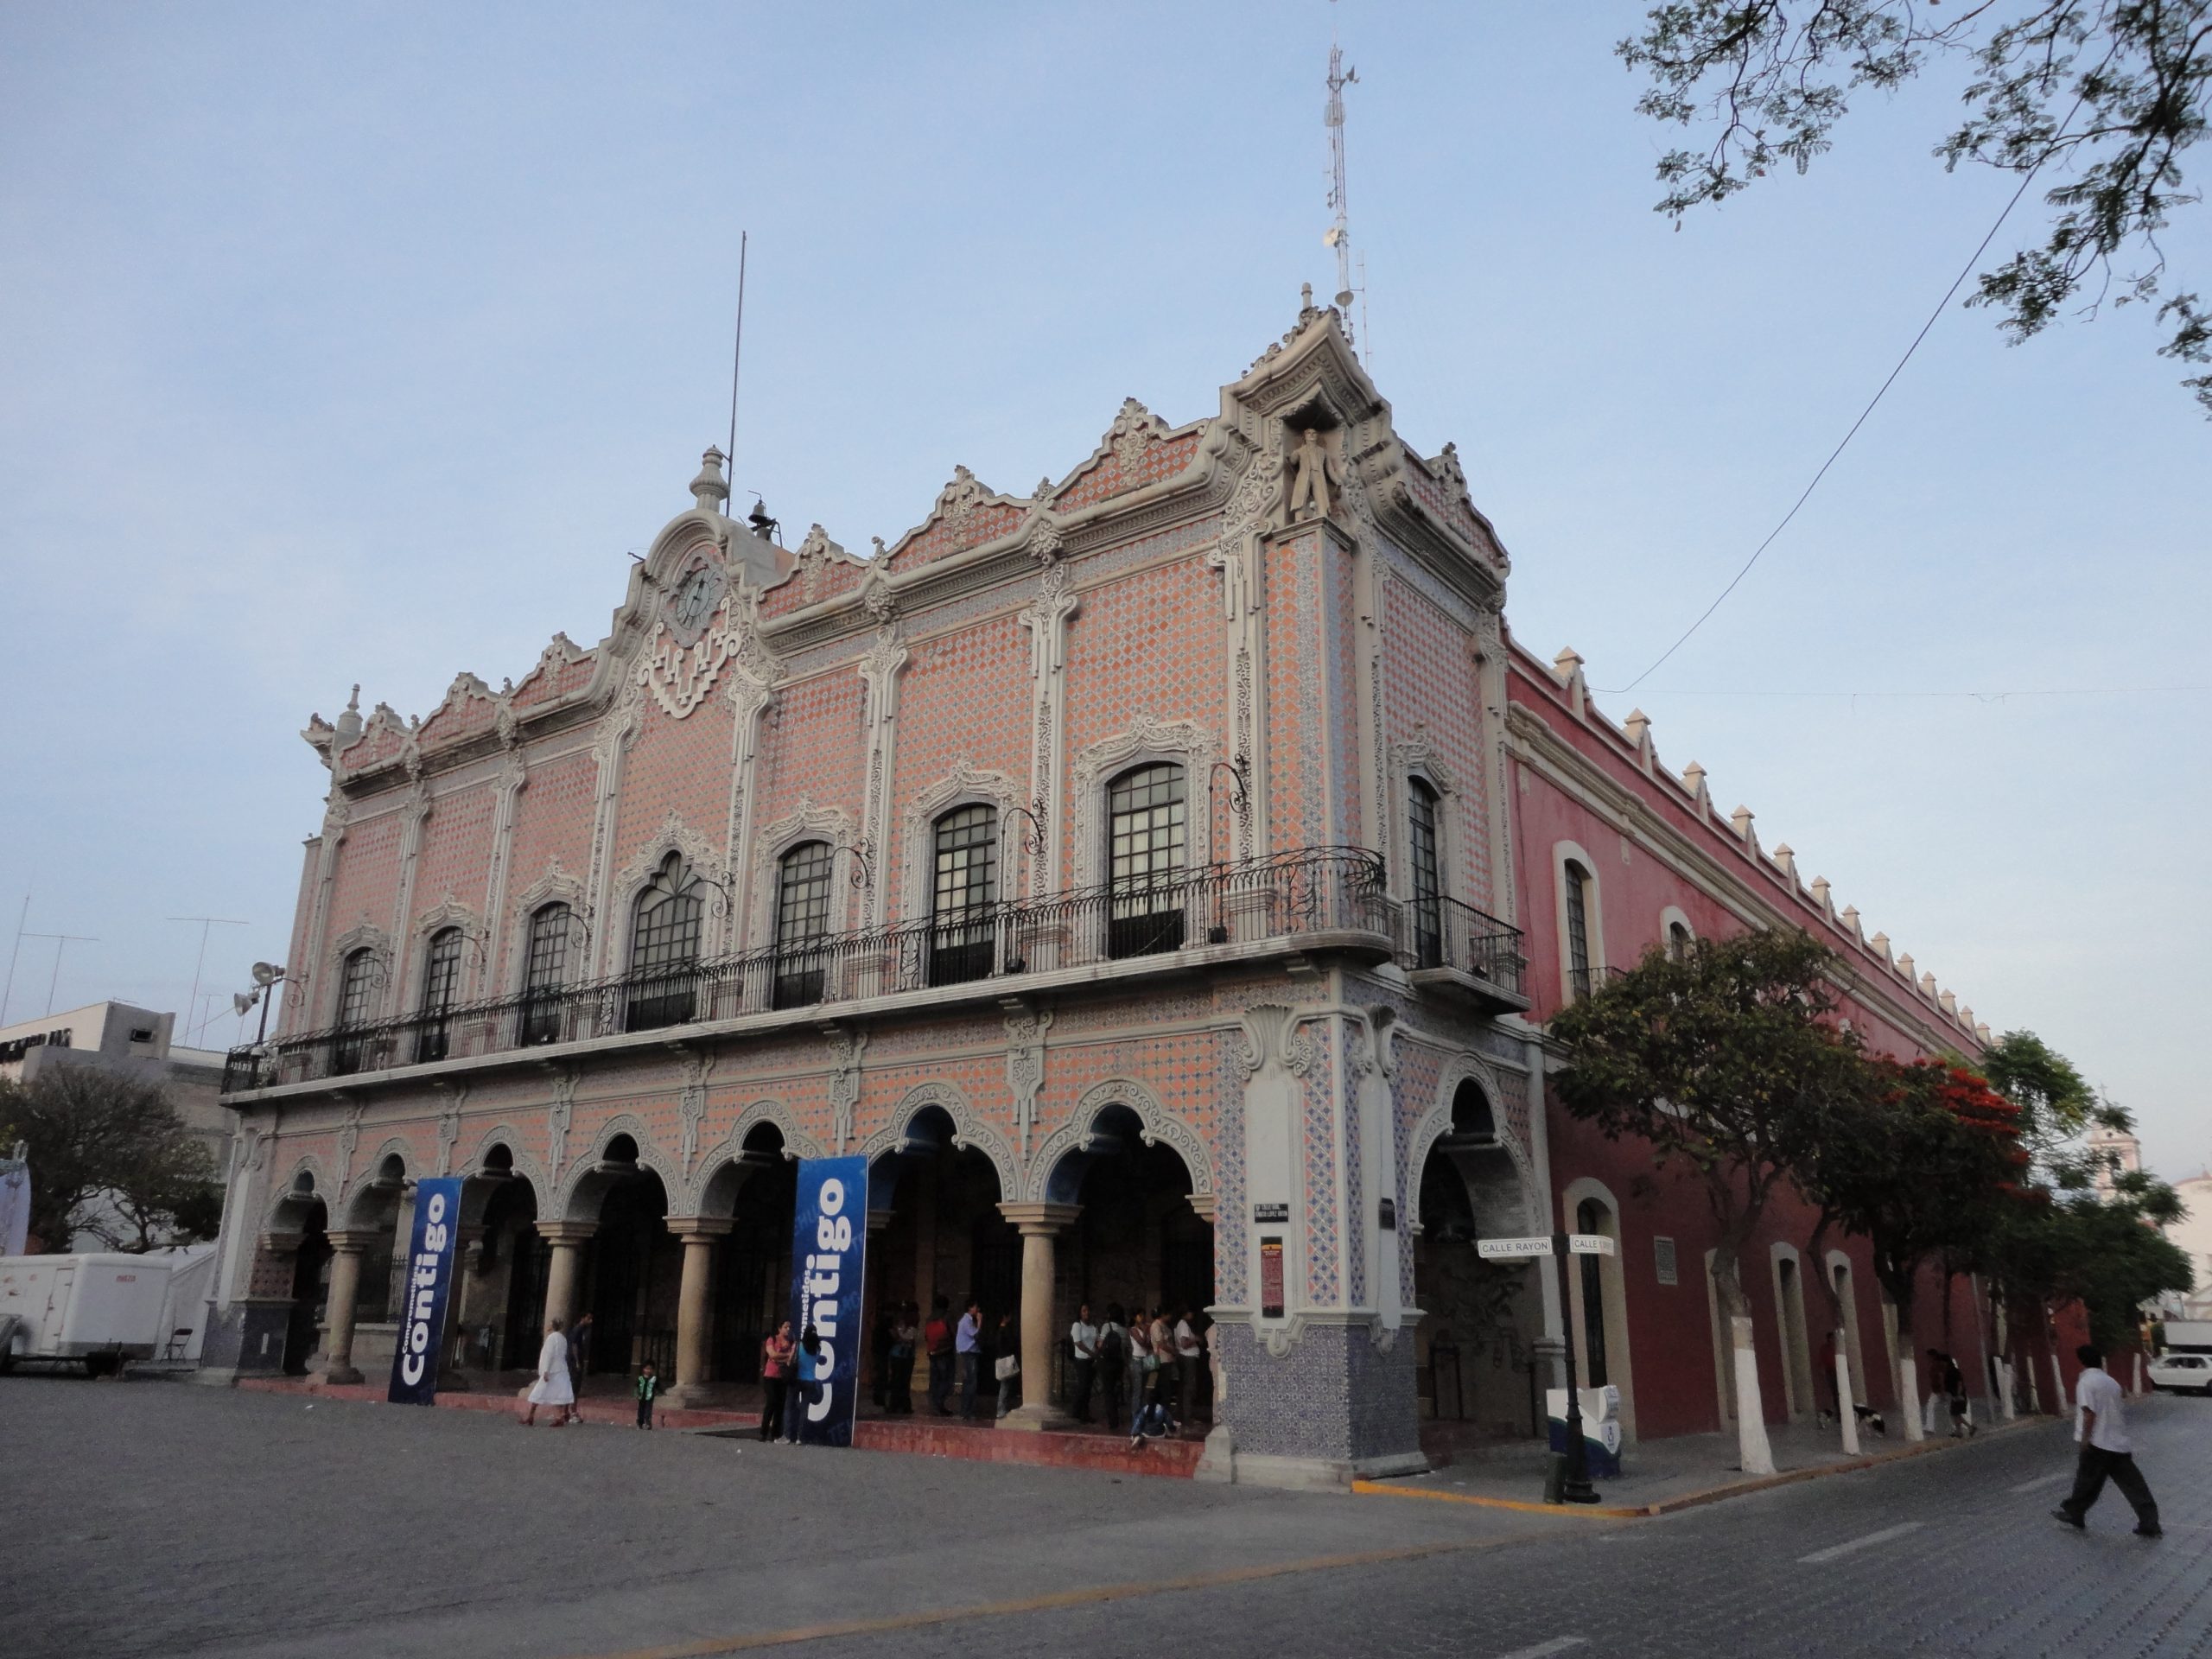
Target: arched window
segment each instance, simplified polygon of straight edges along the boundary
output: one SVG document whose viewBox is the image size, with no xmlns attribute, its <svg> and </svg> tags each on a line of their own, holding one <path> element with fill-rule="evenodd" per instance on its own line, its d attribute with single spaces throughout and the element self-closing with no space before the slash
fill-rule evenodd
<svg viewBox="0 0 2212 1659">
<path fill-rule="evenodd" d="M 531 915 L 525 948 L 520 1039 L 525 1046 L 559 1040 L 562 1027 L 562 1006 L 558 995 L 565 982 L 566 960 L 575 915 L 568 903 L 556 901 L 541 906 Z"/>
<path fill-rule="evenodd" d="M 1179 880 L 1185 857 L 1185 775 L 1182 766 L 1165 761 L 1135 768 L 1112 779 L 1108 787 L 1108 865 L 1113 895 L 1109 905 L 1108 956 L 1120 957 L 1179 950 L 1184 942 L 1185 920 Z"/>
<path fill-rule="evenodd" d="M 350 952 L 341 963 L 331 1065 L 334 1074 L 347 1074 L 360 1070 L 368 1052 L 368 1040 L 360 1029 L 368 1022 L 374 989 L 381 973 L 372 951 L 364 947 Z"/>
<path fill-rule="evenodd" d="M 1689 957 L 1694 942 L 1694 937 L 1687 925 L 1676 919 L 1668 924 L 1666 947 L 1669 957 L 1677 961 L 1686 960 Z"/>
<path fill-rule="evenodd" d="M 1586 1387 L 1602 1388 L 1609 1382 L 1604 1313 L 1605 1303 L 1600 1256 L 1586 1255 L 1579 1257 L 1582 1294 L 1583 1332 Z M 1595 1199 L 1584 1199 L 1578 1207 L 1576 1223 L 1578 1233 L 1603 1234 L 1606 1231 L 1607 1212 Z"/>
<path fill-rule="evenodd" d="M 1591 877 L 1586 868 L 1571 859 L 1564 864 L 1563 877 L 1567 952 L 1567 988 L 1570 1001 L 1588 995 L 1592 988 L 1592 959 L 1590 945 L 1589 908 Z"/>
<path fill-rule="evenodd" d="M 633 910 L 629 968 L 630 991 L 626 1029 L 641 1030 L 687 1022 L 694 1017 L 696 998 L 696 968 L 701 945 L 703 906 L 697 879 L 679 854 L 671 853 L 637 898 Z"/>
<path fill-rule="evenodd" d="M 416 1059 L 418 1064 L 443 1060 L 449 1052 L 450 1023 L 445 1015 L 458 994 L 463 942 L 461 929 L 449 926 L 433 934 L 426 950 L 419 1023 L 416 1034 Z"/>
<path fill-rule="evenodd" d="M 1412 915 L 1417 965 L 1424 968 L 1439 966 L 1443 959 L 1442 898 L 1438 840 L 1436 792 L 1425 780 L 1416 777 L 1409 782 L 1408 808 L 1410 860 Z"/>
<path fill-rule="evenodd" d="M 988 804 L 969 804 L 944 814 L 933 824 L 933 876 L 928 982 L 934 985 L 963 982 L 988 976 L 993 969 L 994 933 L 992 910 L 997 897 L 997 811 Z"/>
<path fill-rule="evenodd" d="M 818 944 L 829 933 L 834 850 L 827 842 L 811 841 L 791 848 L 779 861 L 775 915 L 776 964 L 772 987 L 772 1007 L 779 1008 L 810 1006 L 823 1000 L 826 980 L 827 954 Z"/>
</svg>

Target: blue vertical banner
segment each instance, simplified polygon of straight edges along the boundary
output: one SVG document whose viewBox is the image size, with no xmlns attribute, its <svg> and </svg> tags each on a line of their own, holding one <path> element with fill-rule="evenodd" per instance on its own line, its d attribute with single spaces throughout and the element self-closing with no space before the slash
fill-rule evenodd
<svg viewBox="0 0 2212 1659">
<path fill-rule="evenodd" d="M 429 1405 L 435 1402 L 440 1351 L 446 1326 L 446 1313 L 455 1264 L 461 1180 L 458 1178 L 429 1178 L 416 1182 L 413 1217 L 388 1402 Z"/>
<path fill-rule="evenodd" d="M 801 1444 L 850 1446 L 859 1390 L 868 1168 L 864 1156 L 799 1160 L 794 1216 L 792 1324 L 799 1345 L 792 1411 Z"/>
</svg>

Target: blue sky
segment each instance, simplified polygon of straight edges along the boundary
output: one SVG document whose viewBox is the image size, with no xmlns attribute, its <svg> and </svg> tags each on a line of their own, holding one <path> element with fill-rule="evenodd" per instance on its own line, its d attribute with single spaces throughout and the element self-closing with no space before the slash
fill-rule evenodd
<svg viewBox="0 0 2212 1659">
<path fill-rule="evenodd" d="M 1322 79 L 1332 8 L 1328 5 L 800 7 L 16 6 L 0 12 L 0 683 L 12 754 L 0 805 L 0 932 L 28 893 L 32 930 L 98 936 L 62 960 L 56 1007 L 114 995 L 169 1008 L 188 1000 L 200 931 L 167 917 L 218 914 L 206 988 L 228 993 L 256 957 L 280 957 L 324 773 L 296 731 L 362 681 L 365 700 L 427 713 L 456 671 L 519 677 L 556 628 L 589 644 L 725 418 L 739 229 L 753 232 L 738 483 L 856 550 L 916 522 L 957 461 L 1010 492 L 1087 454 L 1125 395 L 1185 422 L 1292 321 L 1301 280 L 1328 289 Z M 1948 314 L 1805 512 L 1698 638 L 1634 692 L 1669 765 L 1703 762 L 1714 790 L 1996 1026 L 2035 1028 L 2139 1114 L 2153 1162 L 2177 1176 L 2212 1158 L 2196 1060 L 2212 904 L 2204 858 L 2208 427 L 2138 308 L 2007 349 L 1983 313 Z M 1996 215 L 2012 181 L 1932 162 L 1958 78 L 1859 100 L 1834 155 L 1675 229 L 1650 209 L 1662 134 L 1631 112 L 1637 86 L 1610 54 L 1638 8 L 1344 3 L 1353 237 L 1367 253 L 1373 372 L 1414 444 L 1457 441 L 1475 494 L 1514 555 L 1510 621 L 1541 656 L 1574 645 L 1597 687 L 1625 685 L 1701 610 L 1805 484 Z M 44 1007 L 53 945 L 25 942 L 10 1018 Z M 2212 236 L 2200 211 L 2168 243 L 2180 271 L 2212 282 Z M 1982 699 L 1872 693 L 2122 691 Z"/>
</svg>

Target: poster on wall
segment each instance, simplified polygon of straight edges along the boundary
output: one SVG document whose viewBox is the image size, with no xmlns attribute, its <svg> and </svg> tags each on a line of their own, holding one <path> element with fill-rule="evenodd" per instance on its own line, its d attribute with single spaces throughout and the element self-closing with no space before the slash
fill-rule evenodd
<svg viewBox="0 0 2212 1659">
<path fill-rule="evenodd" d="M 438 1363 L 455 1256 L 461 1180 L 458 1178 L 429 1178 L 416 1182 L 414 1212 L 388 1398 L 389 1402 L 428 1405 L 435 1403 Z"/>
<path fill-rule="evenodd" d="M 792 1325 L 800 1345 L 791 1409 L 800 1443 L 849 1446 L 857 1403 L 868 1202 L 868 1166 L 864 1156 L 799 1160 L 794 1216 Z"/>
</svg>

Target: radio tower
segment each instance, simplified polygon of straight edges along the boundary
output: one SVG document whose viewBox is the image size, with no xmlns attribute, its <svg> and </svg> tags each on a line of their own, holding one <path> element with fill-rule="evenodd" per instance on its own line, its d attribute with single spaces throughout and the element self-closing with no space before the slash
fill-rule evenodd
<svg viewBox="0 0 2212 1659">
<path fill-rule="evenodd" d="M 1344 87 L 1357 81 L 1357 70 L 1344 68 L 1341 47 L 1333 38 L 1326 83 L 1330 93 L 1324 115 L 1331 147 L 1332 169 L 1328 204 L 1333 216 L 1332 226 L 1324 237 L 1325 245 L 1334 250 L 1337 267 L 1336 307 L 1341 315 L 1348 337 L 1351 331 L 1350 308 L 1355 296 L 1349 234 L 1344 145 L 1344 107 L 1342 94 Z M 1362 301 L 1361 334 L 1365 332 L 1363 281 L 1358 292 Z"/>
</svg>

